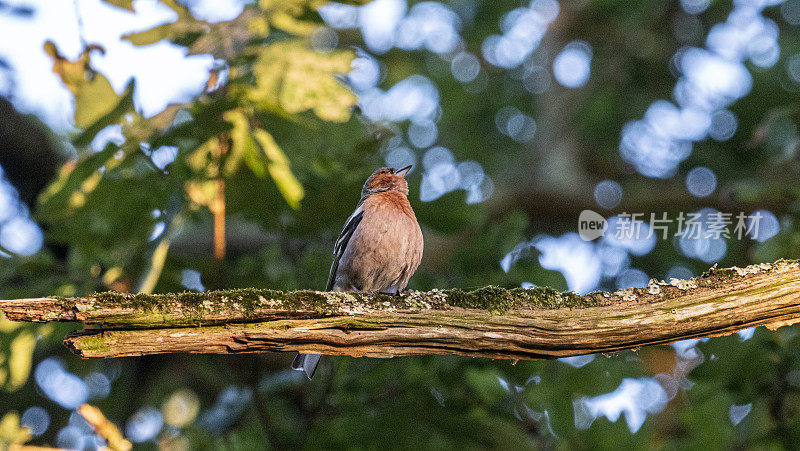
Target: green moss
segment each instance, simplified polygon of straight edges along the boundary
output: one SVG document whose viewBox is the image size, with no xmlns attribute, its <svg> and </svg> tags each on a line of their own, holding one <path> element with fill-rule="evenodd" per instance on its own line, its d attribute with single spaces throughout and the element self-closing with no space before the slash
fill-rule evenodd
<svg viewBox="0 0 800 451">
<path fill-rule="evenodd" d="M 288 292 L 284 293 L 279 291 L 269 290 L 275 293 L 272 298 L 281 299 L 281 308 L 289 310 L 314 310 L 321 309 L 327 311 L 330 307 L 328 300 L 325 295 L 319 292 L 310 290 L 304 290 Z"/>
<path fill-rule="evenodd" d="M 385 326 L 382 326 L 379 321 L 373 319 L 349 317 L 342 317 L 333 320 L 333 325 L 334 327 L 346 330 L 378 330 L 385 329 Z"/>
<path fill-rule="evenodd" d="M 254 317 L 257 309 L 271 308 L 289 311 L 309 311 L 321 315 L 329 314 L 343 305 L 352 304 L 374 309 L 392 308 L 418 310 L 450 306 L 484 310 L 491 313 L 499 313 L 518 308 L 577 308 L 601 305 L 605 302 L 601 295 L 590 295 L 582 297 L 570 292 L 562 293 L 550 288 L 524 289 L 520 288 L 508 289 L 495 286 L 489 286 L 471 291 L 458 289 L 438 290 L 429 293 L 419 292 L 409 292 L 399 295 L 380 293 L 347 293 L 347 297 L 339 301 L 335 297 L 342 296 L 309 290 L 287 292 L 254 288 L 212 291 L 203 293 L 193 292 L 154 295 L 108 292 L 94 294 L 96 308 L 119 307 L 133 309 L 135 313 L 109 318 L 109 322 L 136 327 L 174 326 L 201 321 L 202 317 L 210 313 L 236 312 L 245 318 Z M 75 299 L 63 299 L 65 307 L 75 306 Z"/>
<path fill-rule="evenodd" d="M 488 286 L 472 291 L 466 291 L 455 289 L 442 291 L 447 305 L 464 308 L 477 309 L 495 313 L 501 313 L 512 309 L 523 308 L 580 308 L 601 305 L 602 301 L 600 296 L 591 295 L 583 297 L 571 292 L 560 292 L 551 288 L 539 288 L 527 289 L 519 288 L 509 289 L 493 286 Z"/>
<path fill-rule="evenodd" d="M 263 306 L 263 302 L 269 300 L 276 300 L 276 307 L 288 309 L 298 308 L 311 303 L 312 300 L 317 303 L 325 297 L 312 291 L 286 293 L 274 290 L 245 288 L 204 292 L 186 292 L 171 294 L 139 294 L 111 292 L 96 293 L 92 296 L 96 299 L 98 307 L 116 307 L 131 308 L 138 311 L 162 311 L 168 308 L 179 307 L 187 314 L 211 311 L 234 310 L 238 311 L 246 316 L 251 315 L 255 309 Z"/>
<path fill-rule="evenodd" d="M 712 274 L 720 278 L 726 278 L 728 279 L 733 278 L 740 277 L 739 273 L 735 270 L 730 268 L 722 268 L 724 269 L 719 269 L 715 270 Z"/>
<path fill-rule="evenodd" d="M 269 321 L 253 323 L 247 323 L 246 327 L 249 329 L 261 329 L 282 330 L 286 330 L 292 327 L 295 327 L 296 325 L 285 320 L 275 320 L 273 321 Z"/>
<path fill-rule="evenodd" d="M 81 338 L 77 341 L 75 345 L 77 349 L 85 351 L 98 352 L 107 352 L 110 348 L 101 334 L 86 336 Z"/>
<path fill-rule="evenodd" d="M 97 322 L 102 322 L 107 319 L 108 323 L 114 324 L 116 326 L 123 326 L 141 328 L 163 327 L 178 326 L 187 324 L 191 319 L 189 315 L 182 317 L 176 317 L 172 315 L 149 310 L 146 311 L 120 315 L 115 315 L 107 317 L 96 317 Z M 200 315 L 196 315 L 199 319 Z"/>
</svg>

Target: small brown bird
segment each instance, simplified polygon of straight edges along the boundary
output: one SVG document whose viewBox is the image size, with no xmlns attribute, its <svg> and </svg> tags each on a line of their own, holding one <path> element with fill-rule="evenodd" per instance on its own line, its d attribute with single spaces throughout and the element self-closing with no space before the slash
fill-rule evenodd
<svg viewBox="0 0 800 451">
<path fill-rule="evenodd" d="M 399 293 L 404 289 L 420 263 L 423 251 L 423 235 L 407 197 L 409 190 L 405 178 L 412 165 L 400 169 L 382 168 L 374 172 L 367 180 L 362 190 L 360 200 L 355 210 L 348 219 L 334 246 L 334 257 L 326 289 L 328 291 L 357 291 Z M 292 365 L 294 369 L 303 371 L 311 380 L 321 356 L 299 354 Z"/>
</svg>

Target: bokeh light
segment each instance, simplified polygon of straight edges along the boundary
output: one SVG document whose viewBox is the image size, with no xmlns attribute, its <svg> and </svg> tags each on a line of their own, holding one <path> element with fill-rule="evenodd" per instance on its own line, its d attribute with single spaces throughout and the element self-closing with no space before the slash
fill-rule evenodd
<svg viewBox="0 0 800 451">
<path fill-rule="evenodd" d="M 750 237 L 756 241 L 763 242 L 779 233 L 780 229 L 780 224 L 777 218 L 774 214 L 767 210 L 758 210 L 749 215 L 747 225 Z"/>
<path fill-rule="evenodd" d="M 57 432 L 55 442 L 56 446 L 63 449 L 82 450 L 85 448 L 86 439 L 84 433 L 78 428 L 74 426 L 66 426 Z"/>
<path fill-rule="evenodd" d="M 553 73 L 556 80 L 563 86 L 571 88 L 577 88 L 584 85 L 589 80 L 592 55 L 591 47 L 588 43 L 581 41 L 574 41 L 567 44 L 555 58 L 553 62 Z"/>
<path fill-rule="evenodd" d="M 695 276 L 692 271 L 684 266 L 676 265 L 669 269 L 664 278 L 664 280 L 668 281 L 672 279 L 679 279 L 677 280 L 685 279 L 689 279 Z"/>
<path fill-rule="evenodd" d="M 729 413 L 729 418 L 731 422 L 735 427 L 737 425 L 748 416 L 752 409 L 752 402 L 744 405 L 738 405 L 734 404 L 730 406 Z"/>
<path fill-rule="evenodd" d="M 784 2 L 780 6 L 780 11 L 782 16 L 787 23 L 795 26 L 800 25 L 800 1 L 796 0 L 789 0 Z"/>
<path fill-rule="evenodd" d="M 163 415 L 164 422 L 175 427 L 182 428 L 191 423 L 198 415 L 200 408 L 200 402 L 198 397 L 193 391 L 186 389 L 181 389 L 176 391 L 163 403 L 161 411 Z"/>
<path fill-rule="evenodd" d="M 712 194 L 716 188 L 717 180 L 715 173 L 706 167 L 696 167 L 689 171 L 686 178 L 686 184 L 687 188 L 691 194 L 697 197 L 706 197 Z"/>
<path fill-rule="evenodd" d="M 678 249 L 687 256 L 701 260 L 707 263 L 713 263 L 722 259 L 727 251 L 727 243 L 723 231 L 732 224 L 727 223 L 722 213 L 712 208 L 704 208 L 693 214 L 685 216 L 685 220 L 681 226 L 681 233 L 675 235 Z"/>
<path fill-rule="evenodd" d="M 149 406 L 145 406 L 136 411 L 127 421 L 125 427 L 125 436 L 131 441 L 135 443 L 145 442 L 154 439 L 161 430 L 163 425 L 163 418 L 161 412 L 153 407 Z"/>
<path fill-rule="evenodd" d="M 199 271 L 191 269 L 184 269 L 181 273 L 181 283 L 186 289 L 198 291 L 205 291 L 205 288 L 201 280 L 201 274 Z"/>
<path fill-rule="evenodd" d="M 214 22 L 232 20 L 241 14 L 246 2 L 245 0 L 194 0 L 186 3 L 193 15 L 199 19 Z"/>
<path fill-rule="evenodd" d="M 385 158 L 385 160 L 387 167 L 402 168 L 411 165 L 415 165 L 417 161 L 416 154 L 410 149 L 406 147 L 397 147 L 388 152 Z M 415 170 L 412 166 L 411 173 Z"/>
<path fill-rule="evenodd" d="M 657 237 L 655 232 L 651 231 L 649 223 L 644 221 L 643 216 L 634 218 L 627 216 L 618 215 L 607 219 L 608 224 L 608 228 L 602 239 L 603 242 L 626 250 L 633 255 L 639 256 L 647 254 L 651 252 L 655 246 Z"/>
<path fill-rule="evenodd" d="M 222 391 L 218 396 L 215 404 L 209 409 L 203 412 L 200 417 L 200 422 L 202 426 L 211 431 L 217 433 L 221 433 L 226 429 L 237 419 L 244 409 L 252 400 L 253 394 L 251 389 L 229 386 Z"/>
<path fill-rule="evenodd" d="M 558 15 L 560 7 L 558 2 L 554 0 L 533 0 L 529 7 L 520 7 L 505 14 L 500 21 L 501 35 L 495 34 L 489 36 L 482 42 L 482 52 L 485 59 L 494 66 L 508 69 L 520 65 L 539 45 L 549 25 Z"/>
<path fill-rule="evenodd" d="M 706 41 L 706 48 L 688 47 L 679 49 L 674 58 L 674 65 L 680 75 L 673 93 L 677 105 L 661 100 L 654 103 L 647 112 L 644 119 L 630 122 L 623 127 L 620 145 L 620 153 L 624 160 L 631 164 L 642 174 L 649 177 L 668 178 L 674 175 L 679 164 L 692 153 L 692 144 L 709 136 L 718 140 L 727 140 L 735 132 L 736 124 L 731 115 L 719 112 L 751 91 L 753 79 L 744 62 L 748 60 L 760 67 L 771 67 L 779 57 L 777 25 L 771 20 L 760 15 L 769 2 L 743 1 L 737 3 L 725 22 L 714 25 L 709 31 Z M 688 13 L 697 14 L 708 6 L 707 0 L 686 0 L 681 4 Z"/>
<path fill-rule="evenodd" d="M 99 152 L 105 149 L 108 144 L 111 143 L 117 146 L 121 146 L 125 142 L 126 138 L 124 137 L 121 123 L 107 126 L 97 133 L 91 143 L 92 150 Z"/>
<path fill-rule="evenodd" d="M 711 4 L 711 0 L 680 0 L 680 4 L 686 13 L 694 15 L 699 14 L 705 11 Z"/>
<path fill-rule="evenodd" d="M 89 390 L 86 384 L 80 378 L 73 374 L 66 371 L 64 364 L 60 359 L 53 357 L 48 357 L 37 365 L 34 373 L 34 377 L 43 394 L 53 401 L 65 408 L 72 409 L 76 408 L 87 401 L 89 394 Z"/>
<path fill-rule="evenodd" d="M 515 141 L 522 143 L 529 141 L 534 137 L 536 130 L 536 124 L 533 118 L 528 115 L 523 113 L 515 107 L 507 106 L 498 110 L 495 116 L 495 124 L 499 132 L 504 135 L 509 137 Z"/>
<path fill-rule="evenodd" d="M 647 286 L 650 279 L 644 271 L 633 268 L 629 268 L 619 274 L 616 280 L 616 285 L 617 289 L 636 288 L 643 288 Z"/>
<path fill-rule="evenodd" d="M 27 427 L 31 434 L 35 437 L 41 436 L 49 428 L 50 422 L 50 414 L 43 408 L 38 406 L 34 406 L 25 410 L 25 411 L 22 415 L 20 422 L 21 425 Z"/>
<path fill-rule="evenodd" d="M 738 120 L 735 114 L 730 111 L 725 109 L 715 111 L 712 115 L 710 127 L 708 133 L 711 138 L 717 141 L 726 141 L 735 135 L 738 125 Z"/>
<path fill-rule="evenodd" d="M 423 121 L 421 122 L 412 122 L 408 127 L 408 137 L 409 141 L 414 147 L 422 149 L 429 147 L 435 143 L 438 135 L 438 130 L 436 124 L 431 121 Z"/>
<path fill-rule="evenodd" d="M 89 399 L 103 399 L 109 396 L 111 389 L 111 383 L 107 376 L 100 372 L 91 372 L 83 379 L 89 391 Z"/>
<path fill-rule="evenodd" d="M 621 201 L 623 193 L 620 184 L 611 180 L 604 180 L 595 185 L 594 196 L 595 200 L 600 207 L 607 209 L 614 209 Z"/>
<path fill-rule="evenodd" d="M 568 357 L 560 358 L 557 360 L 574 368 L 581 368 L 595 360 L 596 354 L 587 354 L 583 355 Z"/>
<path fill-rule="evenodd" d="M 612 422 L 616 422 L 624 412 L 627 426 L 631 433 L 636 433 L 644 423 L 647 414 L 654 414 L 663 410 L 669 400 L 666 392 L 660 384 L 652 378 L 625 378 L 613 392 L 593 397 L 582 397 L 575 400 L 573 404 L 575 427 L 584 430 L 589 428 L 597 417 L 603 416 Z"/>
<path fill-rule="evenodd" d="M 0 244 L 6 249 L 14 253 L 24 256 L 29 256 L 35 254 L 42 247 L 44 240 L 43 233 L 37 224 L 28 218 L 23 216 L 16 216 L 0 224 Z"/>
<path fill-rule="evenodd" d="M 533 245 L 540 253 L 539 262 L 543 268 L 560 271 L 564 276 L 569 290 L 582 294 L 591 290 L 597 285 L 601 278 L 601 266 L 599 258 L 594 248 L 594 244 L 584 241 L 577 233 L 569 233 L 558 238 L 543 236 L 534 240 Z"/>
<path fill-rule="evenodd" d="M 451 63 L 451 68 L 453 76 L 455 79 L 463 83 L 467 83 L 472 81 L 477 77 L 480 72 L 480 62 L 476 56 L 470 53 L 462 52 L 454 57 Z"/>
</svg>

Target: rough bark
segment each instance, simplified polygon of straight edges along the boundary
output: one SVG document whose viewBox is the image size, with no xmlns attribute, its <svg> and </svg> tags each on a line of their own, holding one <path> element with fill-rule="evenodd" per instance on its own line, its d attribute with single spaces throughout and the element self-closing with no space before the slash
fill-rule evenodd
<svg viewBox="0 0 800 451">
<path fill-rule="evenodd" d="M 600 352 L 610 352 L 685 339 L 724 335 L 750 327 L 765 326 L 772 329 L 800 321 L 800 262 L 781 261 L 742 268 L 713 269 L 699 278 L 666 282 L 651 281 L 647 288 L 581 296 L 543 288 L 529 290 L 488 287 L 476 291 L 436 290 L 429 292 L 409 292 L 399 296 L 381 294 L 302 291 L 286 293 L 272 290 L 240 290 L 162 295 L 141 295 L 106 293 L 84 298 L 47 298 L 0 301 L 0 309 L 13 321 L 79 321 L 96 327 L 69 334 L 65 343 L 82 357 L 117 357 L 176 352 L 209 353 L 221 354 L 272 351 L 296 351 L 336 355 L 388 357 L 416 354 L 449 354 L 479 357 L 519 359 L 554 358 Z"/>
</svg>

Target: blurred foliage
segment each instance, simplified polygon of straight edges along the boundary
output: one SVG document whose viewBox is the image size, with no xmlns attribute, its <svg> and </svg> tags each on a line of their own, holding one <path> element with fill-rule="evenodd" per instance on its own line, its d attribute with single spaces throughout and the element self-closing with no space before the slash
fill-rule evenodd
<svg viewBox="0 0 800 451">
<path fill-rule="evenodd" d="M 371 123 L 354 112 L 356 97 L 340 80 L 363 43 L 358 31 L 340 31 L 337 49 L 314 49 L 312 37 L 321 23 L 315 0 L 249 2 L 238 18 L 214 23 L 196 19 L 184 2 L 159 0 L 176 13 L 175 21 L 123 37 L 137 47 L 167 40 L 193 54 L 209 54 L 217 58 L 203 93 L 149 118 L 134 109 L 134 82 L 118 93 L 91 62 L 101 47 L 90 45 L 72 62 L 50 41 L 44 47 L 56 73 L 75 97 L 75 131 L 54 144 L 39 122 L 5 109 L 0 129 L 1 164 L 45 233 L 44 249 L 30 257 L 1 258 L 0 298 L 87 294 L 99 290 L 180 292 L 187 269 L 197 271 L 205 288 L 260 287 L 288 289 L 324 287 L 335 237 L 357 201 L 363 180 L 383 162 L 390 136 L 407 136 L 407 123 Z M 164 356 L 108 361 L 82 361 L 67 355 L 58 342 L 74 325 L 19 325 L 0 319 L 0 447 L 31 438 L 19 425 L 22 411 L 39 404 L 50 412 L 50 429 L 30 443 L 55 445 L 58 431 L 72 423 L 71 412 L 47 398 L 30 373 L 38 362 L 59 354 L 69 371 L 86 378 L 97 372 L 111 381 L 110 393 L 90 399 L 121 430 L 147 406 L 161 413 L 165 426 L 156 438 L 138 446 L 151 449 L 378 448 L 626 449 L 791 448 L 800 438 L 800 361 L 796 328 L 757 332 L 750 341 L 728 336 L 698 345 L 707 360 L 684 375 L 671 348 L 658 347 L 597 358 L 579 369 L 562 362 L 509 362 L 430 356 L 386 360 L 326 358 L 312 384 L 287 369 L 292 355 L 220 356 Z M 704 32 L 679 37 L 675 28 L 686 20 L 706 31 L 730 13 L 730 2 L 715 2 L 700 16 L 688 16 L 678 4 L 646 0 L 631 2 L 565 2 L 537 52 L 547 59 L 572 40 L 583 39 L 593 46 L 592 74 L 587 86 L 572 90 L 553 84 L 542 95 L 527 92 L 521 68 L 508 71 L 483 64 L 479 81 L 463 84 L 453 80 L 449 61 L 424 50 L 391 50 L 380 57 L 384 90 L 413 74 L 428 74 L 440 92 L 437 143 L 451 149 L 458 160 L 477 160 L 495 183 L 494 197 L 468 206 L 461 190 L 428 202 L 419 202 L 419 171 L 412 175 L 410 199 L 425 233 L 426 254 L 410 288 L 512 286 L 526 282 L 566 289 L 563 275 L 541 268 L 533 251 L 505 273 L 498 262 L 518 244 L 543 233 L 558 235 L 574 231 L 578 212 L 596 205 L 591 190 L 602 179 L 618 180 L 625 194 L 616 211 L 693 211 L 708 204 L 734 211 L 768 208 L 782 221 L 779 235 L 763 243 L 730 240 L 723 266 L 797 256 L 800 247 L 797 130 L 798 85 L 785 74 L 786 61 L 800 48 L 800 32 L 782 20 L 776 7 L 766 11 L 780 27 L 781 61 L 770 69 L 752 67 L 754 91 L 732 106 L 740 127 L 730 142 L 701 141 L 673 180 L 646 180 L 619 158 L 619 137 L 623 123 L 642 116 L 652 100 L 669 97 L 675 81 L 669 61 L 682 46 L 703 44 Z M 663 372 L 686 384 L 660 414 L 649 415 L 639 432 L 631 433 L 623 420 L 596 419 L 588 430 L 576 428 L 574 399 L 613 392 L 624 378 L 650 377 Z M 461 14 L 464 48 L 479 56 L 483 39 L 498 32 L 498 21 L 518 4 L 503 2 L 453 2 L 448 3 Z M 633 265 L 660 279 L 676 264 L 699 273 L 709 264 L 680 254 L 671 242 L 660 242 L 652 253 L 634 258 Z M 517 143 L 496 130 L 495 113 L 509 104 L 535 117 L 539 126 L 533 141 Z M 682 180 L 687 170 L 700 164 L 715 170 L 719 189 L 708 200 L 690 197 Z M 735 427 L 729 419 L 729 406 L 752 403 L 752 411 Z M 109 127 L 121 129 L 124 141 L 99 142 L 98 134 Z M 133 1 L 105 0 L 116 7 L 133 10 Z M 222 237 L 224 256 L 213 258 Z M 44 173 L 49 184 L 30 183 Z M 223 236 L 215 219 L 225 219 Z"/>
<path fill-rule="evenodd" d="M 18 413 L 14 412 L 7 412 L 0 420 L 0 446 L 7 447 L 11 445 L 18 445 L 26 443 L 31 437 L 31 435 L 27 428 L 20 426 L 20 417 Z"/>
</svg>

